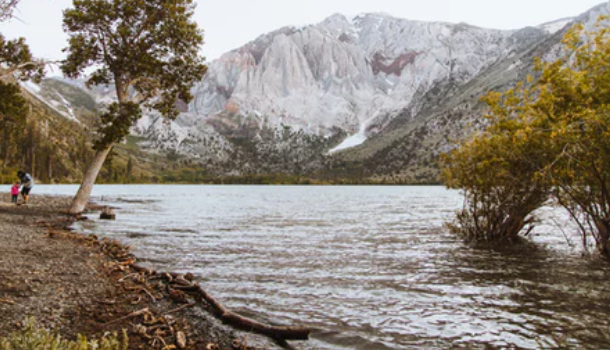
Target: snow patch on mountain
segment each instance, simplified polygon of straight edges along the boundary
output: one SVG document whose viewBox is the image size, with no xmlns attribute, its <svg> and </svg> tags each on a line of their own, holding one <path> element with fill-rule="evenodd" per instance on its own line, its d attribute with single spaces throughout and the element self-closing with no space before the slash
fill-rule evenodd
<svg viewBox="0 0 610 350">
<path fill-rule="evenodd" d="M 56 112 L 60 115 L 70 120 L 80 124 L 81 122 L 77 117 L 71 104 L 60 94 L 56 92 L 53 93 L 53 98 L 46 98 L 41 95 L 43 88 L 39 85 L 31 81 L 26 81 L 24 82 L 20 82 L 21 87 L 28 91 L 33 95 L 38 97 L 38 99 Z"/>
<path fill-rule="evenodd" d="M 71 105 L 63 96 L 58 93 L 56 93 L 57 96 L 61 102 L 60 106 L 64 108 L 67 112 L 61 113 L 66 116 L 70 119 L 78 123 L 80 123 L 79 119 L 77 118 Z"/>
<path fill-rule="evenodd" d="M 368 138 L 366 135 L 366 127 L 363 123 L 363 125 L 357 134 L 352 135 L 348 137 L 340 144 L 336 147 L 330 150 L 328 154 L 332 154 L 342 150 L 358 146 L 364 143 Z"/>
<path fill-rule="evenodd" d="M 38 94 L 41 90 L 40 86 L 31 81 L 27 81 L 25 82 L 21 82 L 21 86 L 30 92 L 34 94 Z"/>
</svg>

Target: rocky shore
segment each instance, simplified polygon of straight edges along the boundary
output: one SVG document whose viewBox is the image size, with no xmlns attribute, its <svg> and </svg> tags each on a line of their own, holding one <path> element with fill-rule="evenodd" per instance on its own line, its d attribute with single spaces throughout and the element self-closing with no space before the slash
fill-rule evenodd
<svg viewBox="0 0 610 350">
<path fill-rule="evenodd" d="M 12 206 L 8 194 L 0 194 L 0 338 L 17 330 L 27 317 L 34 316 L 39 325 L 73 340 L 79 333 L 90 338 L 98 338 L 108 332 L 122 333 L 125 329 L 129 337 L 129 349 L 275 349 L 290 348 L 289 344 L 249 332 L 238 331 L 219 321 L 205 301 L 176 289 L 171 274 L 152 274 L 133 268 L 136 259 L 126 247 L 117 242 L 92 236 L 85 236 L 69 229 L 74 219 L 62 213 L 69 204 L 69 198 L 42 196 L 33 196 L 28 206 Z M 178 276 L 179 279 L 192 279 L 192 276 Z"/>
</svg>

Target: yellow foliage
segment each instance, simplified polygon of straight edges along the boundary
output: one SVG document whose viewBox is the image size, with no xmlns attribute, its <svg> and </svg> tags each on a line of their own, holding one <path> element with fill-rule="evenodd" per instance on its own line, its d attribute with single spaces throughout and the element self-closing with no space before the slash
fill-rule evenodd
<svg viewBox="0 0 610 350">
<path fill-rule="evenodd" d="M 607 247 L 610 237 L 610 110 L 610 31 L 607 25 L 607 17 L 599 20 L 596 31 L 587 32 L 582 25 L 574 25 L 563 38 L 564 54 L 556 62 L 545 62 L 537 58 L 534 63 L 539 76 L 537 80 L 530 76 L 522 83 L 503 93 L 491 92 L 482 99 L 490 108 L 485 116 L 491 122 L 486 131 L 463 143 L 453 151 L 443 157 L 443 174 L 449 187 L 461 189 L 466 197 L 466 206 L 452 227 L 467 227 L 471 234 L 478 229 L 483 231 L 473 235 L 489 237 L 487 230 L 502 230 L 504 226 L 489 224 L 494 221 L 509 222 L 508 218 L 518 216 L 524 219 L 551 195 L 573 213 L 573 218 L 587 221 L 583 227 L 596 227 L 596 232 L 582 232 L 593 235 L 602 253 L 608 255 Z M 489 225 L 473 230 L 470 226 L 483 222 Z"/>
</svg>

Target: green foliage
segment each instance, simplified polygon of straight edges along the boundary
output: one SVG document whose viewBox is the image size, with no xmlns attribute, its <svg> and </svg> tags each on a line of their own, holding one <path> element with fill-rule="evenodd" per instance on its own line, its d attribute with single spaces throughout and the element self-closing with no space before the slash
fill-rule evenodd
<svg viewBox="0 0 610 350">
<path fill-rule="evenodd" d="M 34 58 L 24 38 L 20 38 L 12 40 L 7 40 L 4 36 L 0 34 L 0 63 L 2 64 L 2 68 L 0 68 L 0 76 L 5 77 L 10 77 L 14 76 L 20 80 L 25 81 L 31 79 L 38 81 L 44 76 L 44 62 Z"/>
<path fill-rule="evenodd" d="M 13 40 L 7 40 L 4 36 L 0 34 L 0 77 L 7 78 L 16 78 L 23 81 L 31 79 L 40 80 L 44 75 L 44 61 L 35 59 L 34 58 L 24 38 L 20 38 Z M 12 18 L 14 11 L 20 0 L 0 0 L 0 23 Z"/>
<path fill-rule="evenodd" d="M 465 207 L 450 228 L 470 238 L 494 240 L 498 238 L 515 237 L 525 224 L 532 221 L 531 213 L 551 196 L 567 209 L 579 226 L 586 246 L 588 236 L 592 236 L 600 252 L 608 257 L 608 242 L 610 238 L 610 83 L 610 31 L 601 18 L 596 32 L 586 32 L 580 24 L 571 29 L 564 38 L 564 56 L 553 63 L 535 62 L 541 78 L 536 81 L 532 78 L 503 94 L 492 92 L 484 99 L 490 107 L 491 126 L 472 140 L 464 143 L 444 157 L 444 177 L 449 187 L 462 189 L 466 199 Z"/>
<path fill-rule="evenodd" d="M 203 41 L 202 32 L 192 18 L 195 6 L 191 0 L 74 0 L 74 7 L 64 11 L 64 29 L 70 36 L 69 47 L 64 50 L 68 55 L 61 68 L 65 75 L 71 78 L 78 78 L 89 66 L 99 67 L 88 80 L 88 85 L 114 84 L 121 107 L 129 101 L 157 111 L 169 118 L 174 118 L 179 114 L 174 105 L 179 99 L 187 103 L 193 98 L 189 88 L 204 75 L 207 69 L 198 53 Z"/>
<path fill-rule="evenodd" d="M 19 85 L 0 81 L 0 123 L 1 127 L 0 132 L 1 137 L 0 142 L 0 159 L 4 164 L 13 162 L 19 158 L 17 141 L 22 139 L 26 123 L 27 110 L 26 101 L 21 95 Z"/>
<path fill-rule="evenodd" d="M 122 140 L 129 133 L 129 129 L 141 116 L 141 110 L 139 106 L 132 102 L 127 102 L 123 103 L 112 103 L 100 117 L 100 122 L 99 133 L 101 137 L 94 143 L 94 148 L 99 151 L 103 150 L 106 147 Z"/>
<path fill-rule="evenodd" d="M 27 117 L 19 123 L 19 130 L 6 138 L 0 128 L 0 183 L 12 183 L 15 179 L 15 170 L 22 169 L 32 174 L 39 183 L 65 182 L 72 183 L 81 176 L 85 166 L 90 160 L 93 154 L 91 146 L 90 137 L 82 126 L 66 118 L 49 106 L 26 92 L 22 92 L 19 96 L 25 100 L 25 109 Z"/>
<path fill-rule="evenodd" d="M 37 327 L 36 322 L 34 318 L 28 318 L 23 328 L 5 338 L 0 338 L 0 350 L 127 350 L 128 346 L 128 339 L 126 331 L 123 331 L 122 340 L 115 334 L 106 335 L 99 340 L 88 340 L 85 336 L 79 335 L 77 341 L 70 341 L 62 339 L 60 335 L 53 334 L 46 329 Z"/>
<path fill-rule="evenodd" d="M 0 168 L 15 161 L 18 157 L 18 147 L 15 142 L 23 137 L 27 113 L 26 101 L 21 94 L 19 86 L 14 82 L 14 78 L 24 81 L 32 78 L 38 80 L 44 75 L 44 64 L 40 61 L 34 59 L 24 38 L 8 40 L 0 33 L 0 78 L 4 78 L 0 83 Z M 0 0 L 0 22 L 12 17 L 15 8 L 19 0 Z"/>
<path fill-rule="evenodd" d="M 110 106 L 102 116 L 99 139 L 95 143 L 96 157 L 85 174 L 82 185 L 69 209 L 71 213 L 82 212 L 107 154 L 111 151 L 113 144 L 124 139 L 128 134 L 129 127 L 141 116 L 141 108 L 149 108 L 172 120 L 179 115 L 176 105 L 179 101 L 187 103 L 193 99 L 190 89 L 194 83 L 200 80 L 207 69 L 198 53 L 203 41 L 202 32 L 192 18 L 195 8 L 194 0 L 73 0 L 73 7 L 64 11 L 63 27 L 69 38 L 69 45 L 65 50 L 67 57 L 61 64 L 62 71 L 68 78 L 78 78 L 89 66 L 96 69 L 87 81 L 87 85 L 114 85 L 118 101 Z"/>
</svg>

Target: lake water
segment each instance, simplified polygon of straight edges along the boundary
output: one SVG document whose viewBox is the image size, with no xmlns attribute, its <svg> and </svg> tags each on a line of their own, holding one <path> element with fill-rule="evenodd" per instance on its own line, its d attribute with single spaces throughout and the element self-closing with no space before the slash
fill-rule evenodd
<svg viewBox="0 0 610 350">
<path fill-rule="evenodd" d="M 207 290 L 233 310 L 265 322 L 303 325 L 319 329 L 309 342 L 295 344 L 298 349 L 367 349 L 522 348 L 610 348 L 610 269 L 607 263 L 581 257 L 573 229 L 557 209 L 545 209 L 541 214 L 549 223 L 538 228 L 532 239 L 538 248 L 521 247 L 500 251 L 473 248 L 450 235 L 443 226 L 461 204 L 460 194 L 437 187 L 145 186 L 96 186 L 94 196 L 97 201 L 119 207 L 118 218 L 115 222 L 92 221 L 83 225 L 85 231 L 113 237 L 133 246 L 136 254 L 157 270 L 193 271 Z M 33 193 L 75 194 L 76 186 L 37 186 Z"/>
</svg>

